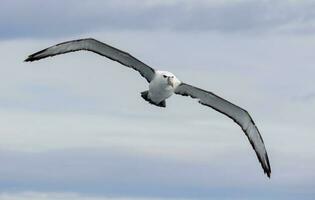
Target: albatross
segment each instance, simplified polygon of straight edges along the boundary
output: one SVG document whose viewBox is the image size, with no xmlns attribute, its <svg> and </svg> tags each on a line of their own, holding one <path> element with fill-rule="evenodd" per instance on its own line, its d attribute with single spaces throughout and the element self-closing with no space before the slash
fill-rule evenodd
<svg viewBox="0 0 315 200">
<path fill-rule="evenodd" d="M 54 45 L 31 55 L 24 61 L 29 62 L 39 60 L 45 58 L 67 53 L 82 50 L 90 51 L 110 59 L 139 72 L 147 81 L 149 83 L 148 90 L 141 92 L 141 97 L 146 101 L 158 107 L 166 107 L 166 99 L 174 94 L 191 97 L 199 100 L 198 102 L 203 105 L 211 108 L 225 115 L 230 118 L 239 125 L 247 137 L 256 154 L 265 174 L 270 178 L 271 173 L 271 169 L 266 149 L 262 138 L 259 131 L 249 113 L 244 109 L 208 91 L 180 81 L 172 72 L 157 70 L 147 65 L 128 53 L 106 44 L 92 38 L 87 38 L 85 39 L 73 40 Z"/>
</svg>

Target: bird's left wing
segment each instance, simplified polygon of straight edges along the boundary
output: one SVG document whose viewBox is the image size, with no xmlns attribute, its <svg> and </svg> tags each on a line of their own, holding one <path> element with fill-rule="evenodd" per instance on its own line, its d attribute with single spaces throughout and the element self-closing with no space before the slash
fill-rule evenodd
<svg viewBox="0 0 315 200">
<path fill-rule="evenodd" d="M 251 117 L 247 111 L 214 94 L 210 92 L 201 89 L 184 83 L 182 83 L 176 88 L 175 93 L 181 95 L 199 99 L 199 103 L 203 105 L 208 106 L 227 116 L 235 121 L 242 129 L 246 135 L 248 139 L 256 153 L 257 157 L 260 162 L 263 169 L 269 178 L 270 177 L 271 171 L 270 165 L 266 149 L 262 138 L 254 122 Z"/>
<path fill-rule="evenodd" d="M 86 38 L 88 39 L 71 40 L 73 41 L 64 42 L 47 48 L 31 55 L 25 60 L 26 62 L 31 61 L 39 60 L 44 58 L 53 56 L 67 53 L 76 51 L 85 50 L 93 52 L 106 57 L 121 64 L 134 69 L 137 71 L 149 82 L 153 79 L 155 74 L 155 70 L 134 57 L 128 53 L 120 50 L 109 45 L 101 42 L 92 38 Z"/>
</svg>

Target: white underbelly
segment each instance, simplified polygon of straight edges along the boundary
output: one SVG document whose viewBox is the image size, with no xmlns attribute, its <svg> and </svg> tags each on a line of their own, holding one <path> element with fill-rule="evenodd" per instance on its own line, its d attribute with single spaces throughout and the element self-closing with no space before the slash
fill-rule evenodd
<svg viewBox="0 0 315 200">
<path fill-rule="evenodd" d="M 170 86 L 165 86 L 157 84 L 152 83 L 152 85 L 150 82 L 149 89 L 149 98 L 156 103 L 159 103 L 164 100 L 168 98 L 174 93 L 174 89 Z"/>
</svg>

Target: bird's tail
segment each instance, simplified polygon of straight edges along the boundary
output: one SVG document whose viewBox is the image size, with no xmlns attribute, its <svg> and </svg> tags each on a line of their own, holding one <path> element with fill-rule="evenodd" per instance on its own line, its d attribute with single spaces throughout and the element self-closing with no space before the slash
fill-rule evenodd
<svg viewBox="0 0 315 200">
<path fill-rule="evenodd" d="M 166 107 L 166 101 L 164 100 L 159 103 L 156 103 L 151 100 L 149 96 L 149 92 L 148 90 L 146 91 L 141 92 L 141 97 L 148 102 L 159 107 Z"/>
</svg>

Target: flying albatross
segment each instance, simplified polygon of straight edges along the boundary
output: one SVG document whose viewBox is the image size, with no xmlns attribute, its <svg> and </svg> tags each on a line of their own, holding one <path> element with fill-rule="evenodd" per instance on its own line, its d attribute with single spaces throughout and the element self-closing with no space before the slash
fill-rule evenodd
<svg viewBox="0 0 315 200">
<path fill-rule="evenodd" d="M 184 96 L 189 96 L 198 99 L 200 104 L 210 107 L 230 118 L 240 126 L 245 134 L 256 153 L 258 159 L 265 173 L 270 179 L 271 170 L 267 152 L 262 138 L 253 120 L 247 111 L 240 107 L 210 92 L 188 84 L 181 81 L 170 72 L 156 70 L 145 64 L 128 53 L 91 38 L 82 39 L 64 42 L 50 47 L 33 54 L 29 56 L 25 61 L 34 61 L 53 56 L 81 50 L 85 50 L 93 52 L 110 59 L 137 71 L 149 82 L 149 89 L 141 93 L 142 98 L 152 104 L 161 107 L 166 107 L 166 102 L 165 100 L 175 93 L 176 94 Z"/>
</svg>

